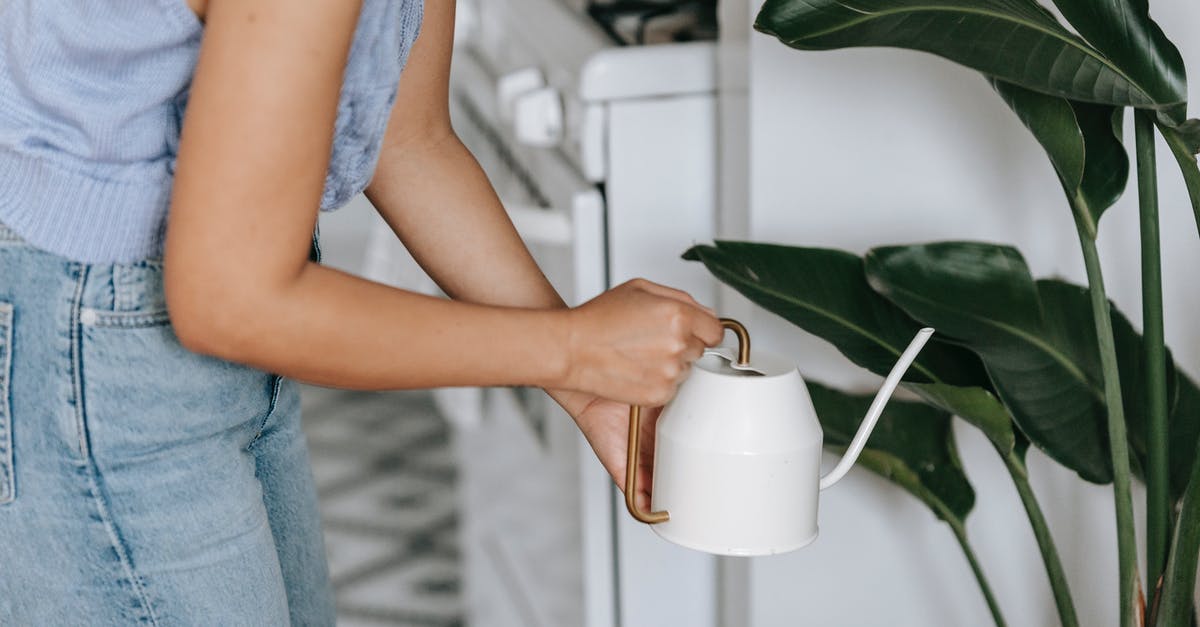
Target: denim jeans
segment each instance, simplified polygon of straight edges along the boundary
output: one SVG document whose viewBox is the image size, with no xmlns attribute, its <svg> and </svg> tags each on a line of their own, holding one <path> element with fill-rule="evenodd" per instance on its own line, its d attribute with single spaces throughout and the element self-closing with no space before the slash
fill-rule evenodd
<svg viewBox="0 0 1200 627">
<path fill-rule="evenodd" d="M 333 604 L 306 444 L 300 429 L 299 393 L 294 382 L 244 366 L 189 352 L 176 339 L 166 313 L 160 261 L 110 265 L 76 263 L 35 249 L 0 224 L 0 625 L 26 626 L 89 625 L 334 625 Z"/>
</svg>

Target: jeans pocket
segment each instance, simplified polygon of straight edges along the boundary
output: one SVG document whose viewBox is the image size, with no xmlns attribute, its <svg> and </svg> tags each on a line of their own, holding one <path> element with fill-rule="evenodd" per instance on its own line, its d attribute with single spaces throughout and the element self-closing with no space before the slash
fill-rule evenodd
<svg viewBox="0 0 1200 627">
<path fill-rule="evenodd" d="M 15 498 L 15 475 L 12 432 L 11 407 L 11 378 L 13 343 L 13 304 L 0 302 L 0 505 L 12 502 Z"/>
<path fill-rule="evenodd" d="M 84 410 L 83 427 L 91 454 L 105 464 L 118 464 L 154 456 L 167 455 L 217 440 L 244 446 L 261 427 L 269 409 L 273 384 L 272 375 L 243 365 L 191 352 L 181 345 L 169 324 L 156 324 L 153 316 L 142 319 L 133 314 L 126 316 L 105 316 L 83 321 L 81 339 L 81 392 Z"/>
<path fill-rule="evenodd" d="M 272 417 L 274 416 L 279 399 L 281 388 L 283 384 L 283 378 L 278 375 L 271 375 L 271 390 L 268 408 L 261 421 L 257 429 L 246 448 L 248 450 L 254 447 L 267 429 Z"/>
</svg>

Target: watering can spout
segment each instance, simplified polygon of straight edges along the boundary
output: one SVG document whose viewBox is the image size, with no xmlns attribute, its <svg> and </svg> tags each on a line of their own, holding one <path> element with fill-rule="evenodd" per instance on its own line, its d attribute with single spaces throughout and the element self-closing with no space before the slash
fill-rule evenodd
<svg viewBox="0 0 1200 627">
<path fill-rule="evenodd" d="M 894 390 L 909 367 L 935 330 L 927 327 L 919 331 L 889 373 L 870 406 L 866 415 L 858 430 L 843 456 L 832 470 L 820 479 L 819 488 L 823 490 L 833 485 L 845 475 L 857 460 Z"/>
</svg>

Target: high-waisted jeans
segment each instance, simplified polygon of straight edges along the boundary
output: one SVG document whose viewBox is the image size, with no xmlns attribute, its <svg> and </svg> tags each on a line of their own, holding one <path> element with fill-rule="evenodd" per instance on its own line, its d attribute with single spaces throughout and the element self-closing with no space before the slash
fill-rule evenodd
<svg viewBox="0 0 1200 627">
<path fill-rule="evenodd" d="M 34 249 L 0 224 L 0 625 L 50 627 L 60 625 L 334 625 L 333 604 L 306 444 L 301 432 L 298 390 L 292 381 L 236 364 L 190 352 L 178 343 L 166 313 L 160 261 L 110 265 L 77 263 Z"/>
</svg>

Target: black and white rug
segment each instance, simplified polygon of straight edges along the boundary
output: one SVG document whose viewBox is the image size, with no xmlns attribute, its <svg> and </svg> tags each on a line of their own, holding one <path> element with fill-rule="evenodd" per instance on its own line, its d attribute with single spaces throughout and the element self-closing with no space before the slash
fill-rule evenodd
<svg viewBox="0 0 1200 627">
<path fill-rule="evenodd" d="M 436 413 L 428 392 L 364 393 L 305 387 L 302 392 L 304 419 L 320 501 L 330 568 L 338 603 L 338 624 L 342 627 L 460 627 L 464 624 L 460 590 L 456 473 L 449 425 Z"/>
</svg>

